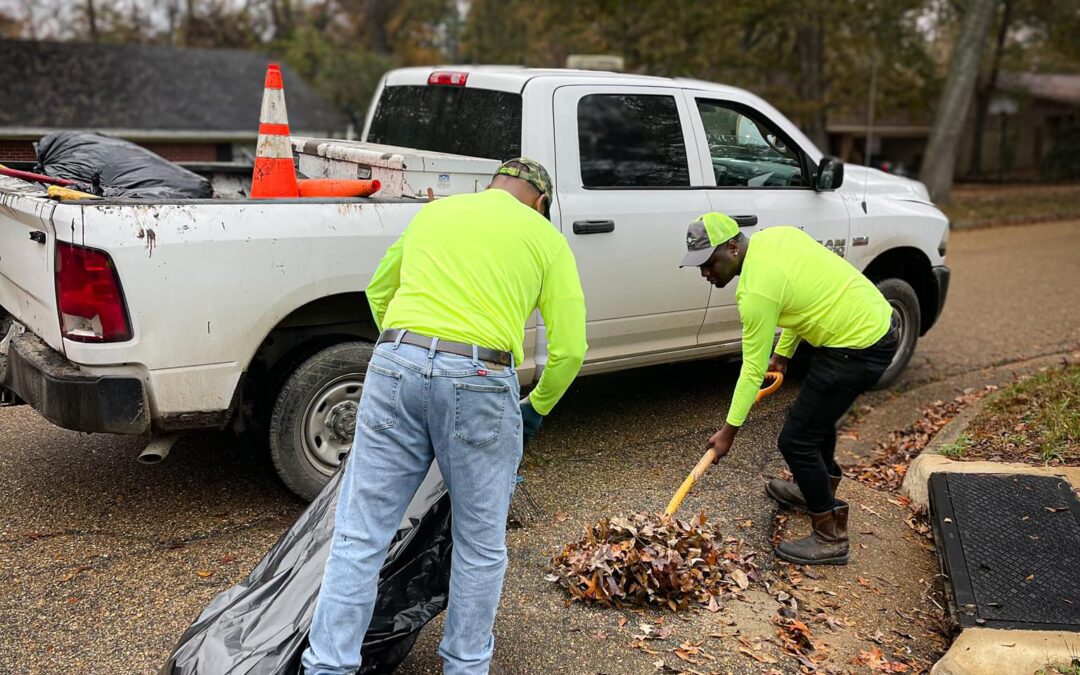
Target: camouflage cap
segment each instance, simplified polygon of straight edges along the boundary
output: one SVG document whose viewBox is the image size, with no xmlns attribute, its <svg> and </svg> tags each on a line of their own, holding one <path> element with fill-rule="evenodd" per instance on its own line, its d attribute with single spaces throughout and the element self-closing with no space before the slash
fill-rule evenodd
<svg viewBox="0 0 1080 675">
<path fill-rule="evenodd" d="M 716 247 L 728 241 L 739 233 L 739 226 L 733 219 L 726 215 L 718 212 L 711 212 L 703 215 L 688 226 L 686 241 L 688 251 L 679 267 L 698 266 L 705 264 L 711 256 Z"/>
<path fill-rule="evenodd" d="M 550 207 L 553 200 L 553 184 L 549 174 L 540 163 L 526 157 L 519 157 L 505 162 L 496 170 L 495 175 L 504 175 L 525 180 L 541 193 L 547 197 L 544 216 L 550 218 Z"/>
</svg>

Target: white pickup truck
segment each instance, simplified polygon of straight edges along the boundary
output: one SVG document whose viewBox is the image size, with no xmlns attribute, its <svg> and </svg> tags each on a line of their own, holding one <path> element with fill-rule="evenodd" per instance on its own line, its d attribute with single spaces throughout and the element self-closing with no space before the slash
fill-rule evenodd
<svg viewBox="0 0 1080 675">
<path fill-rule="evenodd" d="M 353 435 L 355 411 L 376 332 L 363 293 L 381 257 L 427 198 L 482 189 L 500 160 L 526 154 L 549 168 L 557 190 L 550 215 L 576 256 L 586 296 L 589 347 L 584 374 L 739 353 L 740 332 L 733 287 L 714 289 L 693 269 L 679 269 L 687 223 L 710 209 L 733 215 L 747 234 L 778 224 L 801 227 L 876 281 L 902 321 L 902 347 L 884 382 L 892 382 L 943 308 L 950 275 L 944 264 L 949 225 L 920 183 L 829 159 L 774 107 L 744 90 L 704 82 L 585 71 L 481 67 L 397 69 L 384 76 L 365 125 L 362 143 L 292 139 L 302 173 L 382 178 L 384 192 L 367 199 L 251 200 L 219 188 L 217 199 L 158 202 L 143 200 L 50 201 L 38 185 L 0 177 L 0 403 L 28 403 L 56 425 L 83 431 L 147 435 L 161 456 L 161 440 L 192 429 L 234 429 L 262 437 L 285 484 L 310 499 L 332 473 Z M 525 386 L 535 381 L 546 360 L 545 327 L 537 319 L 528 329 L 520 377 Z"/>
</svg>

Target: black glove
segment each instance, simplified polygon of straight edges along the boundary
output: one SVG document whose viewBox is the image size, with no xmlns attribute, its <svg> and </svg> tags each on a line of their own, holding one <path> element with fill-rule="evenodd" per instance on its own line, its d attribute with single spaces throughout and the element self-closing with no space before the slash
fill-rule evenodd
<svg viewBox="0 0 1080 675">
<path fill-rule="evenodd" d="M 523 445 L 527 445 L 539 431 L 543 421 L 543 416 L 533 408 L 528 398 L 524 398 L 520 403 L 520 408 L 523 426 Z"/>
</svg>

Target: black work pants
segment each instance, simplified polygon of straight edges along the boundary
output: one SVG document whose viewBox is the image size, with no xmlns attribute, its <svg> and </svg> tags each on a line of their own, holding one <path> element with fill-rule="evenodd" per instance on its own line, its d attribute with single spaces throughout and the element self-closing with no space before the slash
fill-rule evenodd
<svg viewBox="0 0 1080 675">
<path fill-rule="evenodd" d="M 898 346 L 899 330 L 894 322 L 887 334 L 875 344 L 863 349 L 837 348 L 818 348 L 812 356 L 809 370 L 795 402 L 789 410 L 785 424 L 778 440 L 779 449 L 804 497 L 811 513 L 822 513 L 834 507 L 834 498 L 831 494 L 829 476 L 841 476 L 841 468 L 835 463 L 836 425 L 858 396 L 875 385 L 889 366 Z"/>
</svg>

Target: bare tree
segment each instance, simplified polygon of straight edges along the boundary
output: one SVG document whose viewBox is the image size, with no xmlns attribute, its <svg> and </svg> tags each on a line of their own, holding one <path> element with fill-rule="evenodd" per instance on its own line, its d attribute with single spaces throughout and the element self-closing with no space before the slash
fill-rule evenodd
<svg viewBox="0 0 1080 675">
<path fill-rule="evenodd" d="M 89 38 L 91 42 L 97 42 L 99 37 L 98 33 L 97 16 L 96 14 L 94 0 L 86 0 L 86 8 L 85 10 L 88 28 Z"/>
<path fill-rule="evenodd" d="M 920 174 L 920 180 L 927 185 L 932 199 L 939 202 L 948 202 L 956 164 L 959 141 L 964 128 L 976 81 L 979 75 L 983 44 L 992 24 L 998 0 L 971 0 L 965 13 L 960 33 L 953 51 L 948 74 L 935 116 Z"/>
<path fill-rule="evenodd" d="M 829 152 L 827 128 L 825 61 L 825 26 L 820 13 L 810 10 L 796 29 L 796 53 L 798 57 L 800 76 L 797 87 L 804 101 L 809 102 L 810 106 L 804 121 L 804 128 L 810 140 L 825 153 Z"/>
<path fill-rule="evenodd" d="M 990 73 L 986 81 L 978 86 L 975 96 L 975 114 L 971 161 L 969 169 L 971 174 L 979 177 L 982 173 L 982 154 L 983 146 L 982 139 L 991 98 L 996 88 L 1012 14 L 1012 1 L 1004 0 L 1004 7 L 998 30 Z"/>
</svg>

